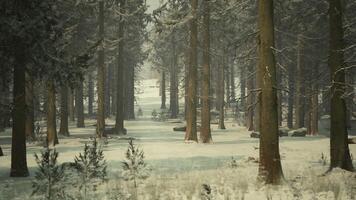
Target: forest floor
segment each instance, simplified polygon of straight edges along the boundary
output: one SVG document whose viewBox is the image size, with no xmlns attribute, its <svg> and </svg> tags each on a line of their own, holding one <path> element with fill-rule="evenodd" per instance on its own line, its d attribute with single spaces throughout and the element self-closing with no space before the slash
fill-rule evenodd
<svg viewBox="0 0 356 200">
<path fill-rule="evenodd" d="M 104 154 L 108 164 L 109 182 L 97 194 L 93 194 L 93 199 L 110 199 L 108 194 L 118 190 L 129 197 L 133 192 L 132 183 L 119 179 L 128 144 L 127 138 L 135 138 L 134 143 L 144 150 L 145 160 L 151 170 L 149 179 L 140 181 L 136 193 L 138 199 L 202 199 L 202 184 L 207 184 L 212 188 L 210 199 L 244 199 L 248 200 L 269 199 L 279 199 L 283 200 L 296 199 L 356 199 L 356 174 L 337 169 L 328 174 L 324 175 L 328 168 L 329 156 L 329 138 L 322 136 L 308 136 L 303 138 L 281 137 L 280 142 L 280 151 L 285 180 L 283 185 L 274 187 L 261 185 L 257 182 L 259 143 L 258 139 L 250 138 L 249 133 L 244 127 L 237 126 L 231 118 L 226 121 L 226 130 L 218 130 L 216 125 L 212 125 L 213 144 L 184 144 L 184 132 L 174 132 L 172 128 L 182 125 L 176 121 L 159 122 L 150 120 L 152 109 L 159 110 L 160 99 L 156 85 L 156 80 L 147 80 L 142 83 L 144 87 L 138 97 L 138 105 L 143 109 L 143 116 L 134 121 L 126 121 L 125 126 L 129 132 L 126 137 L 113 136 L 108 139 L 108 144 L 103 146 Z M 0 158 L 0 199 L 34 199 L 28 195 L 32 192 L 31 186 L 37 166 L 33 154 L 41 152 L 42 146 L 32 142 L 27 146 L 28 164 L 31 176 L 27 178 L 9 178 L 11 142 L 10 129 L 4 133 L 0 133 L 0 144 L 3 149 L 5 156 Z M 70 137 L 60 137 L 60 144 L 55 148 L 59 153 L 58 163 L 73 162 L 75 156 L 82 152 L 84 143 L 88 142 L 95 132 L 95 120 L 86 120 L 86 128 L 76 128 L 74 123 L 70 125 Z M 351 154 L 356 155 L 356 145 L 350 145 Z M 114 124 L 113 118 L 106 121 L 109 126 Z"/>
</svg>

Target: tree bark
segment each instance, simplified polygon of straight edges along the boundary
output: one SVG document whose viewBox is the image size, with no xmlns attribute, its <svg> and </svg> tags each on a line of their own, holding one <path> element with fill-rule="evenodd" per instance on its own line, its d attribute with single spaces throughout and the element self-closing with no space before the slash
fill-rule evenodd
<svg viewBox="0 0 356 200">
<path fill-rule="evenodd" d="M 97 82 L 97 90 L 98 98 L 97 102 L 98 106 L 97 111 L 97 121 L 96 134 L 98 138 L 105 137 L 105 73 L 105 62 L 104 41 L 104 1 L 99 1 L 99 17 L 98 21 L 99 25 L 99 38 L 101 42 L 98 53 L 98 61 Z"/>
<path fill-rule="evenodd" d="M 77 120 L 77 127 L 80 128 L 84 128 L 85 126 L 84 108 L 84 104 L 83 101 L 84 97 L 83 92 L 83 84 L 84 83 L 80 82 L 77 87 L 76 89 L 75 96 L 76 100 L 75 101 L 76 107 L 75 105 L 76 110 Z"/>
<path fill-rule="evenodd" d="M 93 116 L 93 110 L 94 94 L 94 84 L 93 75 L 91 71 L 89 71 L 88 78 L 88 114 L 89 116 Z"/>
<path fill-rule="evenodd" d="M 161 107 L 159 108 L 163 109 L 166 109 L 166 75 L 165 70 L 162 70 L 161 73 Z"/>
<path fill-rule="evenodd" d="M 255 105 L 254 100 L 255 93 L 253 92 L 255 79 L 254 80 L 255 75 L 254 74 L 254 70 L 252 66 L 251 65 L 248 69 L 248 75 L 245 77 L 249 78 L 247 80 L 247 91 L 248 89 L 247 96 L 247 103 L 245 111 L 246 113 L 246 125 L 248 130 L 251 131 L 255 130 L 254 125 L 254 110 Z"/>
<path fill-rule="evenodd" d="M 57 144 L 59 144 L 57 135 L 56 124 L 56 100 L 55 87 L 53 81 L 48 81 L 47 86 L 47 145 L 50 146 L 54 146 Z"/>
<path fill-rule="evenodd" d="M 293 128 L 294 117 L 294 102 L 295 96 L 294 98 L 295 90 L 295 72 L 294 67 L 293 65 L 289 65 L 288 74 L 288 91 L 289 89 L 288 96 L 288 112 L 287 125 L 289 129 Z"/>
<path fill-rule="evenodd" d="M 211 119 L 210 112 L 210 25 L 209 27 L 210 21 L 210 0 L 203 0 L 203 7 L 204 11 L 203 20 L 204 25 L 203 34 L 203 73 L 202 77 L 203 83 L 201 84 L 202 88 L 202 103 L 201 120 L 200 139 L 202 143 L 212 143 L 211 129 L 210 124 Z"/>
<path fill-rule="evenodd" d="M 27 139 L 34 140 L 36 136 L 35 137 L 34 128 L 34 90 L 33 83 L 34 85 L 32 74 L 31 76 L 31 72 L 26 72 L 26 115 L 26 135 Z"/>
<path fill-rule="evenodd" d="M 110 116 L 111 110 L 111 105 L 110 103 L 111 101 L 110 96 L 111 98 L 110 92 L 112 85 L 110 80 L 111 80 L 112 73 L 111 75 L 110 70 L 110 66 L 108 66 L 106 70 L 105 91 L 105 116 L 108 117 Z"/>
<path fill-rule="evenodd" d="M 60 122 L 60 128 L 59 133 L 60 135 L 69 136 L 68 119 L 68 104 L 69 106 L 68 99 L 68 88 L 65 84 L 65 86 L 62 86 L 61 90 L 61 94 L 60 101 L 61 99 Z"/>
<path fill-rule="evenodd" d="M 305 115 L 304 111 L 305 109 L 305 105 L 304 100 L 305 102 L 304 93 L 305 95 L 303 83 L 304 70 L 303 61 L 302 50 L 303 48 L 302 39 L 301 35 L 298 35 L 297 48 L 297 65 L 296 84 L 295 105 L 295 124 L 294 128 L 299 128 L 304 127 L 304 119 Z"/>
<path fill-rule="evenodd" d="M 74 122 L 75 120 L 75 113 L 74 98 L 74 90 L 72 89 L 71 88 L 68 95 L 69 97 L 68 96 L 69 105 L 68 103 L 69 114 L 69 118 L 71 122 Z"/>
<path fill-rule="evenodd" d="M 329 0 L 329 17 L 330 39 L 329 65 L 332 84 L 331 93 L 331 106 L 330 151 L 330 169 L 338 167 L 350 171 L 354 170 L 348 144 L 348 137 L 346 119 L 346 104 L 343 96 L 345 92 L 345 74 L 343 52 L 344 47 L 343 40 L 344 38 L 342 16 L 343 18 L 343 9 L 341 4 L 341 0 Z"/>
<path fill-rule="evenodd" d="M 1 146 L 0 147 L 0 157 L 3 156 L 4 156 Z"/>
<path fill-rule="evenodd" d="M 127 134 L 126 133 L 124 126 L 124 71 L 125 73 L 124 64 L 124 56 L 123 58 L 124 46 L 125 44 L 123 39 L 125 36 L 124 32 L 125 30 L 125 23 L 123 19 L 121 18 L 118 29 L 118 38 L 120 38 L 121 39 L 119 43 L 118 50 L 118 55 L 117 59 L 118 63 L 117 68 L 117 99 L 116 97 L 117 105 L 116 117 L 115 130 L 116 134 L 123 135 Z M 125 2 L 124 0 L 120 0 L 120 11 L 125 14 Z"/>
<path fill-rule="evenodd" d="M 250 75 L 246 76 L 246 70 L 244 66 L 241 67 L 240 76 L 240 92 L 241 96 L 240 101 L 241 99 L 240 109 L 242 110 L 246 110 L 246 101 L 248 101 L 248 99 L 245 99 L 246 93 L 246 82 L 250 81 L 249 80 Z"/>
<path fill-rule="evenodd" d="M 259 0 L 259 5 L 258 10 L 259 14 L 258 18 L 259 36 L 259 63 L 257 75 L 260 89 L 261 89 L 259 105 L 260 103 L 260 151 L 259 174 L 260 179 L 268 184 L 279 184 L 283 177 L 279 151 L 278 117 L 277 93 L 276 84 L 277 83 L 276 76 L 276 71 L 275 60 L 272 47 L 274 47 L 274 34 L 273 11 L 273 0 Z"/>
<path fill-rule="evenodd" d="M 170 108 L 171 118 L 177 118 L 178 116 L 179 109 L 178 96 L 178 81 L 177 64 L 177 60 L 175 34 L 173 29 L 172 36 L 172 42 L 171 40 L 172 46 L 172 58 L 170 74 Z"/>
<path fill-rule="evenodd" d="M 220 66 L 219 67 L 219 77 L 218 82 L 219 80 L 219 87 L 218 92 L 219 92 L 218 96 L 219 112 L 219 121 L 218 128 L 221 129 L 226 129 L 224 121 L 225 117 L 224 106 L 225 108 L 225 98 L 224 100 L 225 92 L 225 66 L 226 62 L 225 61 L 226 51 L 224 51 L 222 61 Z"/>
<path fill-rule="evenodd" d="M 27 167 L 26 148 L 26 99 L 26 89 L 25 66 L 26 64 L 25 59 L 24 46 L 17 40 L 14 45 L 14 51 L 15 55 L 14 72 L 13 101 L 12 120 L 13 118 L 12 133 L 11 160 L 11 168 L 10 177 L 25 177 L 29 176 L 29 172 Z"/>
<path fill-rule="evenodd" d="M 236 101 L 236 93 L 235 89 L 236 91 L 235 80 L 235 69 L 234 62 L 232 61 L 231 65 L 230 82 L 231 92 L 231 96 L 230 101 L 235 103 Z"/>
<path fill-rule="evenodd" d="M 135 69 L 134 65 L 131 65 L 131 66 L 127 68 L 127 72 L 125 73 L 127 78 L 128 79 L 124 82 L 128 85 L 124 88 L 126 88 L 125 98 L 126 102 L 125 108 L 125 119 L 130 120 L 134 120 L 135 118 L 135 88 L 134 84 L 135 80 Z"/>
<path fill-rule="evenodd" d="M 197 47 L 198 39 L 197 14 L 198 0 L 191 0 L 191 12 L 193 17 L 190 22 L 190 54 L 188 74 L 188 81 L 187 108 L 186 117 L 187 125 L 185 137 L 185 141 L 193 141 L 198 142 L 197 133 L 197 103 Z"/>
</svg>

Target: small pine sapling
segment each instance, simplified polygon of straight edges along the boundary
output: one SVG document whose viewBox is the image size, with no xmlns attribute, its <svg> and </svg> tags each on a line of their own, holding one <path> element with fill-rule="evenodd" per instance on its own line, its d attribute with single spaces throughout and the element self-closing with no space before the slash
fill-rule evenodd
<svg viewBox="0 0 356 200">
<path fill-rule="evenodd" d="M 152 120 L 156 121 L 158 117 L 158 114 L 156 110 L 154 109 L 151 114 L 152 118 Z"/>
<path fill-rule="evenodd" d="M 213 199 L 212 194 L 212 190 L 210 185 L 206 184 L 202 184 L 201 188 L 200 197 L 201 195 L 201 200 L 211 200 Z"/>
<path fill-rule="evenodd" d="M 107 164 L 103 154 L 102 149 L 98 145 L 96 137 L 91 145 L 85 144 L 83 154 L 81 153 L 75 157 L 74 163 L 74 167 L 79 177 L 76 184 L 79 188 L 79 191 L 82 192 L 83 199 L 86 199 L 87 193 L 89 189 L 95 191 L 97 186 L 101 183 L 107 181 Z"/>
<path fill-rule="evenodd" d="M 122 162 L 123 166 L 123 176 L 125 180 L 132 180 L 134 184 L 134 187 L 137 188 L 137 180 L 140 179 L 144 179 L 148 178 L 149 174 L 149 169 L 146 164 L 144 160 L 144 152 L 134 145 L 132 138 L 130 141 L 129 139 L 129 144 L 128 148 L 126 152 L 126 158 L 127 159 Z"/>
<path fill-rule="evenodd" d="M 65 178 L 64 174 L 64 170 L 63 166 L 57 164 L 58 152 L 54 149 L 55 150 L 48 149 L 50 148 L 45 148 L 45 150 L 41 152 L 41 158 L 35 153 L 35 159 L 38 166 L 38 170 L 35 174 L 35 179 L 32 183 L 33 190 L 32 195 L 43 195 L 45 200 L 65 199 L 66 197 L 64 190 L 63 183 Z"/>
</svg>

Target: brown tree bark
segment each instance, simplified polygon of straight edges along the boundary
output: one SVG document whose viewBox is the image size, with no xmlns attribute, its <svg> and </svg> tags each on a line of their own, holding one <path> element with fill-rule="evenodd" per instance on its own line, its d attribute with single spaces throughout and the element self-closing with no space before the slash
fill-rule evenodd
<svg viewBox="0 0 356 200">
<path fill-rule="evenodd" d="M 73 122 L 75 121 L 75 109 L 74 103 L 75 99 L 74 101 L 75 98 L 74 97 L 75 93 L 74 95 L 74 90 L 72 89 L 71 88 L 68 95 L 68 99 L 69 103 L 68 101 L 69 117 L 70 121 Z"/>
<path fill-rule="evenodd" d="M 298 34 L 297 47 L 297 60 L 296 79 L 296 83 L 295 104 L 295 123 L 294 128 L 300 128 L 305 126 L 304 122 L 305 112 L 304 114 L 305 108 L 305 99 L 304 97 L 305 93 L 304 91 L 305 89 L 303 85 L 304 68 L 302 51 L 304 47 L 303 46 L 302 36 Z"/>
<path fill-rule="evenodd" d="M 125 107 L 125 119 L 130 120 L 134 120 L 135 118 L 135 84 L 134 86 L 135 78 L 135 67 L 136 66 L 132 65 L 126 69 L 126 75 L 125 77 L 127 78 L 125 82 L 126 86 L 124 87 L 126 88 L 125 97 L 126 102 Z"/>
<path fill-rule="evenodd" d="M 224 57 L 222 58 L 222 62 L 220 66 L 219 67 L 219 80 L 218 78 L 219 83 L 219 87 L 218 92 L 219 92 L 218 96 L 219 110 L 219 121 L 218 128 L 221 129 L 226 129 L 224 121 L 225 119 L 225 110 L 224 112 L 225 104 L 225 98 L 224 100 L 225 94 L 225 66 L 226 62 L 225 61 L 226 51 L 224 51 Z"/>
<path fill-rule="evenodd" d="M 203 63 L 202 82 L 201 86 L 202 86 L 201 92 L 202 90 L 202 105 L 201 118 L 200 141 L 203 143 L 212 143 L 211 129 L 210 124 L 211 117 L 210 114 L 210 25 L 209 27 L 210 21 L 210 0 L 203 0 L 203 11 L 204 9 L 203 22 L 204 26 L 203 33 Z"/>
<path fill-rule="evenodd" d="M 172 59 L 170 73 L 170 109 L 171 116 L 169 117 L 173 118 L 173 119 L 178 117 L 179 110 L 178 93 L 178 79 L 177 64 L 177 60 L 176 47 L 175 34 L 173 29 L 171 42 L 172 44 Z"/>
<path fill-rule="evenodd" d="M 111 82 L 111 78 L 112 74 L 110 72 L 110 66 L 111 65 L 107 66 L 106 71 L 105 88 L 105 117 L 110 117 L 111 109 L 111 101 L 110 96 L 111 98 L 110 91 L 112 86 Z"/>
<path fill-rule="evenodd" d="M 276 71 L 275 60 L 272 48 L 274 45 L 274 33 L 273 10 L 273 0 L 259 0 L 258 8 L 259 46 L 259 63 L 257 75 L 260 89 L 261 89 L 259 105 L 260 103 L 260 151 L 259 174 L 259 178 L 267 184 L 279 184 L 283 177 L 282 169 L 279 151 L 278 117 L 278 113 L 276 81 Z"/>
<path fill-rule="evenodd" d="M 57 135 L 56 124 L 56 100 L 55 87 L 53 81 L 48 81 L 47 86 L 47 119 L 47 145 L 50 146 L 54 146 L 59 143 Z"/>
<path fill-rule="evenodd" d="M 14 44 L 15 61 L 13 74 L 14 72 L 13 100 L 13 104 L 12 117 L 13 121 L 12 130 L 11 160 L 11 168 L 10 177 L 25 177 L 29 176 L 29 172 L 27 167 L 26 148 L 26 99 L 26 87 L 25 68 L 26 64 L 25 59 L 24 46 L 18 40 Z"/>
<path fill-rule="evenodd" d="M 62 86 L 61 90 L 60 101 L 61 99 L 60 116 L 60 128 L 59 133 L 60 135 L 69 136 L 68 119 L 68 104 L 69 106 L 68 99 L 68 87 L 66 86 Z"/>
<path fill-rule="evenodd" d="M 116 117 L 115 130 L 116 134 L 122 135 L 126 135 L 126 131 L 124 127 L 124 74 L 125 70 L 124 65 L 124 59 L 123 55 L 124 49 L 125 44 L 123 39 L 125 36 L 124 32 L 125 30 L 125 23 L 123 19 L 121 18 L 118 29 L 118 38 L 122 39 L 119 41 L 118 53 L 117 62 L 118 60 L 117 70 L 117 99 L 116 97 L 117 105 Z M 125 2 L 124 0 L 120 0 L 120 9 L 121 13 L 125 13 Z"/>
<path fill-rule="evenodd" d="M 346 120 L 346 104 L 343 96 L 345 92 L 345 74 L 343 52 L 344 45 L 343 41 L 344 35 L 343 28 L 343 9 L 341 0 L 329 0 L 329 29 L 330 27 L 329 62 L 330 72 L 332 84 L 331 93 L 331 105 L 330 150 L 330 170 L 337 167 L 350 171 L 354 170 L 348 144 L 348 136 Z"/>
<path fill-rule="evenodd" d="M 101 43 L 98 51 L 98 55 L 97 88 L 97 92 L 98 96 L 97 103 L 97 123 L 96 134 L 98 138 L 105 137 L 105 74 L 106 76 L 105 69 L 105 62 L 104 41 L 104 1 L 99 1 L 99 16 L 98 20 L 99 26 L 99 32 L 98 36 L 101 41 Z"/>
<path fill-rule="evenodd" d="M 254 98 L 255 94 L 253 91 L 255 87 L 254 88 L 255 83 L 254 85 L 255 80 L 254 69 L 251 65 L 248 69 L 248 74 L 245 78 L 247 77 L 247 99 L 246 103 L 247 103 L 245 111 L 246 113 L 246 124 L 247 128 L 249 131 L 253 131 L 255 129 L 254 126 L 254 107 L 256 106 L 254 102 Z"/>
<path fill-rule="evenodd" d="M 161 106 L 160 108 L 162 109 L 166 109 L 166 75 L 165 70 L 162 70 L 161 73 L 161 88 L 160 86 L 161 92 Z"/>
<path fill-rule="evenodd" d="M 295 72 L 294 67 L 293 65 L 289 65 L 288 74 L 288 110 L 287 125 L 289 129 L 293 128 L 294 116 L 294 102 L 295 96 L 294 98 L 295 92 Z"/>
<path fill-rule="evenodd" d="M 191 0 L 191 12 L 193 17 L 190 22 L 190 55 L 189 60 L 188 79 L 187 108 L 186 117 L 187 125 L 185 137 L 185 141 L 193 141 L 198 142 L 197 133 L 197 103 L 197 47 L 198 39 L 197 14 L 198 0 Z"/>
<path fill-rule="evenodd" d="M 83 88 L 83 84 L 84 83 L 80 82 L 77 87 L 76 89 L 75 96 L 75 104 L 77 120 L 77 127 L 80 128 L 84 128 L 85 126 L 84 108 L 84 104 L 83 99 L 84 101 Z"/>
<path fill-rule="evenodd" d="M 35 137 L 34 128 L 34 88 L 33 86 L 34 82 L 31 72 L 26 72 L 26 135 L 27 139 L 34 140 L 36 136 Z"/>
<path fill-rule="evenodd" d="M 89 71 L 88 78 L 88 114 L 89 116 L 93 116 L 93 111 L 94 95 L 94 84 L 93 75 L 91 71 Z"/>
</svg>

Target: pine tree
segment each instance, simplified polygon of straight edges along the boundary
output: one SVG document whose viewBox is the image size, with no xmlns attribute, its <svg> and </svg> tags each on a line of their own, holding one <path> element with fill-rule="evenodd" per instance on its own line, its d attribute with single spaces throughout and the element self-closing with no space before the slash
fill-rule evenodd
<svg viewBox="0 0 356 200">
<path fill-rule="evenodd" d="M 133 140 L 129 140 L 129 145 L 125 155 L 126 159 L 127 160 L 122 161 L 124 173 L 123 171 L 123 177 L 127 180 L 132 180 L 134 184 L 134 187 L 137 188 L 137 180 L 140 179 L 144 179 L 148 178 L 149 174 L 149 170 L 145 161 L 144 160 L 144 154 L 143 150 L 140 149 L 134 145 Z"/>
<path fill-rule="evenodd" d="M 53 150 L 47 148 L 41 152 L 41 158 L 35 153 L 35 159 L 38 166 L 38 170 L 35 175 L 35 179 L 32 183 L 33 190 L 32 195 L 37 195 L 44 196 L 44 199 L 49 200 L 61 199 L 65 199 L 66 197 L 63 186 L 63 182 L 65 178 L 64 169 L 62 165 L 58 165 L 57 161 L 58 153 L 55 149 Z"/>
<path fill-rule="evenodd" d="M 107 165 L 102 149 L 98 147 L 98 143 L 96 139 L 94 139 L 92 145 L 85 144 L 83 154 L 81 153 L 75 157 L 75 161 L 73 165 L 77 172 L 79 177 L 76 184 L 82 194 L 83 199 L 87 199 L 88 191 L 93 190 L 101 183 L 107 180 Z"/>
</svg>

